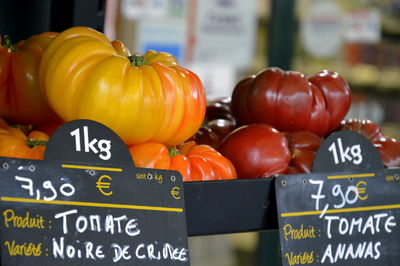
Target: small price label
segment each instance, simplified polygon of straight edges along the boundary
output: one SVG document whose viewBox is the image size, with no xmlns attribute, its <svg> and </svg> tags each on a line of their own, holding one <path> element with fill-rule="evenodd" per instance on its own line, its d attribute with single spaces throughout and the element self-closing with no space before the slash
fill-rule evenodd
<svg viewBox="0 0 400 266">
<path fill-rule="evenodd" d="M 331 135 L 323 142 L 318 151 L 314 160 L 313 168 L 313 172 L 335 171 L 348 170 L 360 170 L 379 169 L 383 169 L 383 165 L 378 152 L 374 147 L 371 142 L 361 135 L 357 133 L 349 131 L 339 131 L 341 132 L 336 132 Z"/>
</svg>

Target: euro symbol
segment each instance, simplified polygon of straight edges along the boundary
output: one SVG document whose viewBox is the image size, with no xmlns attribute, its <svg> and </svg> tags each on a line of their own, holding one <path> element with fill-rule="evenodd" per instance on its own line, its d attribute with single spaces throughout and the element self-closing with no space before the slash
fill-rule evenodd
<svg viewBox="0 0 400 266">
<path fill-rule="evenodd" d="M 179 187 L 175 187 L 171 190 L 171 194 L 173 198 L 178 200 L 178 199 L 182 198 L 180 196 L 180 189 Z"/>
<path fill-rule="evenodd" d="M 96 186 L 103 195 L 108 196 L 112 195 L 113 191 L 112 190 L 107 192 L 106 192 L 102 189 L 109 189 L 111 185 L 111 183 L 112 178 L 110 176 L 106 175 L 101 175 L 103 176 L 99 177 L 98 181 L 96 182 Z M 104 179 L 108 179 L 110 182 L 104 181 L 102 180 Z"/>
<path fill-rule="evenodd" d="M 367 183 L 364 181 L 359 181 L 356 186 L 358 193 L 358 198 L 361 200 L 365 200 L 369 197 L 367 196 L 369 195 L 361 196 L 362 194 L 366 194 L 366 189 Z M 362 185 L 364 187 L 359 187 Z"/>
</svg>

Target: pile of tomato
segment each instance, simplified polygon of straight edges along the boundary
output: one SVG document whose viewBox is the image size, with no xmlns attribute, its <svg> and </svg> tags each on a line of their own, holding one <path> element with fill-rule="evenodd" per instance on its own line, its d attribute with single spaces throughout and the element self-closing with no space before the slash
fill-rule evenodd
<svg viewBox="0 0 400 266">
<path fill-rule="evenodd" d="M 278 68 L 273 67 L 264 69 L 257 74 L 240 80 L 236 85 L 231 96 L 212 100 L 208 102 L 206 114 L 206 122 L 193 138 L 197 142 L 207 144 L 216 148 L 234 164 L 240 178 L 252 178 L 271 177 L 277 174 L 311 173 L 314 159 L 319 147 L 326 137 L 336 131 L 347 130 L 359 133 L 369 140 L 378 151 L 385 167 L 400 167 L 400 144 L 396 139 L 385 136 L 379 125 L 372 121 L 353 118 L 345 119 L 351 104 L 351 90 L 346 81 L 336 72 L 324 70 L 307 77 L 300 72 L 284 71 Z"/>
<path fill-rule="evenodd" d="M 87 27 L 74 27 L 59 33 L 49 32 L 39 34 L 14 44 L 5 36 L 0 37 L 0 156 L 36 159 L 42 159 L 49 136 L 62 124 L 77 119 L 91 119 L 106 125 L 120 136 L 129 150 L 137 167 L 178 170 L 186 181 L 193 181 L 269 177 L 283 173 L 302 173 L 311 171 L 313 158 L 324 137 L 336 130 L 344 129 L 356 131 L 367 136 L 381 153 L 386 166 L 391 167 L 400 165 L 399 149 L 396 140 L 385 138 L 377 125 L 370 122 L 354 120 L 343 122 L 351 103 L 351 94 L 349 86 L 339 74 L 331 71 L 322 71 L 306 78 L 302 73 L 285 71 L 278 68 L 269 68 L 238 82 L 231 96 L 207 102 L 202 82 L 196 74 L 180 65 L 172 55 L 165 52 L 148 51 L 143 55 L 133 54 L 119 41 L 110 41 L 104 34 Z"/>
</svg>

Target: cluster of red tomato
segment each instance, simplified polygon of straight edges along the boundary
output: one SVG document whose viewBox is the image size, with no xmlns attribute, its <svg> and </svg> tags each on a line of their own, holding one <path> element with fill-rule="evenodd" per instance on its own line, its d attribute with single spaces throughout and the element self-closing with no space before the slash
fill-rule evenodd
<svg viewBox="0 0 400 266">
<path fill-rule="evenodd" d="M 256 75 L 244 79 L 238 82 L 231 97 L 221 98 L 208 102 L 206 114 L 206 122 L 193 138 L 196 142 L 208 144 L 216 148 L 234 164 L 240 178 L 249 178 L 270 177 L 276 174 L 289 173 L 310 173 L 316 152 L 326 136 L 337 130 L 350 130 L 361 134 L 371 141 L 380 153 L 383 162 L 386 167 L 400 167 L 400 143 L 392 138 L 386 138 L 378 125 L 370 120 L 349 119 L 343 120 L 351 104 L 351 95 L 349 87 L 345 80 L 337 73 L 329 71 L 322 71 L 307 78 L 299 72 L 286 71 L 276 68 L 267 68 Z"/>
</svg>

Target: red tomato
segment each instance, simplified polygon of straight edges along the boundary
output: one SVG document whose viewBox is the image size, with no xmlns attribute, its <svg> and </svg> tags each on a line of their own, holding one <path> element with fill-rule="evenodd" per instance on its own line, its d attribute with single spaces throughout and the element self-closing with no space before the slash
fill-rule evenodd
<svg viewBox="0 0 400 266">
<path fill-rule="evenodd" d="M 230 120 L 226 119 L 215 119 L 205 123 L 190 139 L 195 141 L 196 143 L 209 145 L 217 150 L 220 146 L 222 141 L 229 133 L 235 129 L 234 122 Z"/>
<path fill-rule="evenodd" d="M 56 37 L 57 33 L 51 32 L 46 32 L 41 34 L 31 36 L 26 40 L 19 41 L 15 46 L 10 46 L 9 40 L 5 40 L 5 46 L 2 46 L 0 39 L 0 57 L 6 57 L 0 59 L 0 105 L 1 103 L 0 115 L 13 123 L 39 125 L 48 123 L 62 121 L 54 112 L 46 102 L 41 93 L 39 83 L 39 67 L 44 53 L 51 42 Z M 1 73 L 9 71 L 6 84 L 2 81 L 4 78 Z M 1 101 L 5 94 L 5 101 Z M 10 64 L 7 66 L 3 65 L 6 63 Z"/>
<path fill-rule="evenodd" d="M 219 137 L 222 140 L 232 131 L 235 129 L 235 124 L 233 121 L 226 119 L 215 119 L 208 122 L 207 121 L 207 126 L 215 132 Z"/>
<path fill-rule="evenodd" d="M 374 146 L 378 151 L 385 167 L 389 168 L 396 167 L 400 167 L 400 143 L 393 138 L 380 138 L 380 139 L 373 142 Z"/>
<path fill-rule="evenodd" d="M 366 138 L 372 142 L 379 140 L 379 139 L 384 137 L 384 134 L 381 129 L 379 125 L 374 122 L 370 120 L 363 119 L 351 118 L 352 119 L 343 120 L 339 129 L 340 130 L 344 130 L 356 132 L 362 135 Z"/>
<path fill-rule="evenodd" d="M 294 132 L 286 132 L 285 135 L 287 139 L 291 153 L 292 157 L 291 156 L 290 166 L 297 169 L 297 173 L 311 173 L 312 169 L 314 158 L 318 149 L 322 142 L 322 138 L 311 132 L 307 131 L 298 131 Z M 289 169 L 288 173 L 295 173 L 293 169 Z"/>
<path fill-rule="evenodd" d="M 361 119 L 351 118 L 353 119 L 343 120 L 339 129 L 340 130 L 345 130 L 352 131 L 358 133 L 362 135 L 370 141 L 378 151 L 381 159 L 383 163 L 386 168 L 393 167 L 400 167 L 400 143 L 393 138 L 385 138 L 384 134 L 379 125 L 374 122 L 370 120 L 365 119 Z"/>
<path fill-rule="evenodd" d="M 219 150 L 223 156 L 227 157 L 232 162 L 236 169 L 238 174 L 238 178 L 251 179 L 249 178 L 271 177 L 276 174 L 286 173 L 290 158 L 290 153 L 285 136 L 274 128 L 266 124 L 253 124 L 251 125 L 243 126 L 231 132 L 224 140 Z"/>
<path fill-rule="evenodd" d="M 347 113 L 350 106 L 351 98 L 350 88 L 344 79 L 334 72 L 324 70 L 307 78 L 301 72 L 285 71 L 275 67 L 265 69 L 254 76 L 248 77 L 240 81 L 233 90 L 231 106 L 232 112 L 239 125 L 258 123 L 265 123 L 270 125 L 281 131 L 297 131 L 304 130 L 311 131 L 320 136 L 324 136 L 330 133 L 340 125 L 340 121 L 344 118 Z"/>
<path fill-rule="evenodd" d="M 218 149 L 221 143 L 221 140 L 219 136 L 210 128 L 206 125 L 202 125 L 199 129 L 189 140 L 192 140 L 199 144 L 209 145 L 215 149 Z"/>
<path fill-rule="evenodd" d="M 209 121 L 216 119 L 226 119 L 231 120 L 234 124 L 235 120 L 231 111 L 231 97 L 220 97 L 207 102 L 206 115 L 206 119 Z"/>
</svg>

